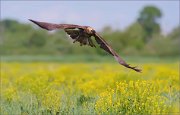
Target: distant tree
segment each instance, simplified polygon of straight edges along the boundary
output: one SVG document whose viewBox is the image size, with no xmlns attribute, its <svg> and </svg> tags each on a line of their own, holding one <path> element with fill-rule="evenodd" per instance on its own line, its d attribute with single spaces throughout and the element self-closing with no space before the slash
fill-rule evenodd
<svg viewBox="0 0 180 115">
<path fill-rule="evenodd" d="M 17 26 L 19 26 L 19 22 L 15 20 L 10 19 L 6 19 L 1 22 L 1 26 L 2 26 L 7 30 L 11 32 L 17 32 Z"/>
<path fill-rule="evenodd" d="M 139 23 L 135 23 L 131 25 L 125 30 L 124 34 L 127 35 L 123 37 L 124 41 L 126 41 L 127 46 L 125 47 L 130 46 L 138 49 L 142 49 L 144 45 L 143 39 L 145 35 L 144 31 L 143 30 L 143 29 Z"/>
<path fill-rule="evenodd" d="M 109 34 L 113 32 L 112 28 L 110 27 L 112 26 L 106 26 L 102 29 L 102 33 L 107 34 Z"/>
<path fill-rule="evenodd" d="M 144 30 L 146 34 L 145 39 L 144 37 L 145 42 L 147 42 L 151 39 L 153 34 L 160 33 L 161 30 L 159 24 L 159 20 L 162 16 L 162 14 L 160 10 L 161 9 L 156 8 L 158 7 L 152 6 L 148 6 L 144 7 L 142 11 L 141 11 L 138 19 L 136 20 L 140 23 Z"/>
<path fill-rule="evenodd" d="M 175 28 L 174 28 L 170 34 L 168 36 L 169 38 L 174 39 L 180 39 L 180 26 L 179 26 Z"/>
<path fill-rule="evenodd" d="M 29 41 L 28 42 L 29 46 L 33 46 L 40 47 L 44 46 L 46 43 L 46 36 L 42 33 L 38 32 L 34 32 L 30 37 Z"/>
<path fill-rule="evenodd" d="M 180 26 L 179 26 L 175 28 L 174 28 L 172 32 L 167 36 L 170 40 L 172 44 L 172 46 L 171 46 L 173 49 L 173 54 L 176 55 L 174 54 L 179 55 L 180 55 Z"/>
<path fill-rule="evenodd" d="M 2 21 L 0 21 L 0 45 L 2 45 L 4 41 L 4 36 L 3 38 L 4 29 L 5 31 L 3 24 L 2 26 Z"/>
</svg>

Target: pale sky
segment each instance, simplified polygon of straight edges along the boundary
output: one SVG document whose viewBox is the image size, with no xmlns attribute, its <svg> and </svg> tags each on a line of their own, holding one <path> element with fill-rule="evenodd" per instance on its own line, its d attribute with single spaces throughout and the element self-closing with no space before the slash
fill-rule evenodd
<svg viewBox="0 0 180 115">
<path fill-rule="evenodd" d="M 115 29 L 119 29 L 123 30 L 126 28 L 136 20 L 139 14 L 139 13 L 144 6 L 151 5 L 157 6 L 162 12 L 163 16 L 160 21 L 161 26 L 163 31 L 163 33 L 167 33 L 171 31 L 171 30 L 179 25 L 179 16 L 180 12 L 179 11 L 180 7 L 179 4 L 180 4 L 178 0 L 176 1 L 1 1 L 1 19 L 12 18 L 24 23 L 29 23 L 28 19 L 33 19 L 39 21 L 43 21 L 55 23 L 67 23 L 91 26 L 98 30 L 102 29 L 103 27 L 108 25 L 114 28 Z"/>
</svg>

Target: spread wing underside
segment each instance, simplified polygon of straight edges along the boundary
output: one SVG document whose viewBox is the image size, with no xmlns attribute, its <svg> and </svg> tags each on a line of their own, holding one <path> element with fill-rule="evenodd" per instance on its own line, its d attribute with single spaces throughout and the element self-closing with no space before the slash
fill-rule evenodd
<svg viewBox="0 0 180 115">
<path fill-rule="evenodd" d="M 78 29 L 65 29 L 65 31 L 72 39 L 76 39 L 79 35 L 80 34 L 80 30 Z"/>
</svg>

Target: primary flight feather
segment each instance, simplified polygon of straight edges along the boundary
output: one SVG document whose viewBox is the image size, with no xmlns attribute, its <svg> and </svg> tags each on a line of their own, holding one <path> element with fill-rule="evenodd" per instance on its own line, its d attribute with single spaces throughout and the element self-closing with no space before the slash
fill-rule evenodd
<svg viewBox="0 0 180 115">
<path fill-rule="evenodd" d="M 47 31 L 58 29 L 64 29 L 65 32 L 74 40 L 73 43 L 78 42 L 80 42 L 80 45 L 88 45 L 92 47 L 96 47 L 95 46 L 92 40 L 91 41 L 91 36 L 93 36 L 98 44 L 101 46 L 99 47 L 103 49 L 107 52 L 113 56 L 119 63 L 120 64 L 128 68 L 135 70 L 137 72 L 141 72 L 141 70 L 135 67 L 133 67 L 128 64 L 119 56 L 118 55 L 104 39 L 91 27 L 89 26 L 83 26 L 71 24 L 56 24 L 44 22 L 35 21 L 30 19 L 28 19 L 39 26 L 44 29 L 49 30 Z"/>
</svg>

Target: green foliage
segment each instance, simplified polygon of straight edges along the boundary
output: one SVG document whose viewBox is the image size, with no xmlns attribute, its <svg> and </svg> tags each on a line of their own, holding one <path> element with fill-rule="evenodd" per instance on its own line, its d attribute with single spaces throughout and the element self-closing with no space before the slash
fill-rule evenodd
<svg viewBox="0 0 180 115">
<path fill-rule="evenodd" d="M 141 24 L 136 23 L 132 24 L 130 27 L 129 26 L 125 32 L 126 36 L 126 38 L 125 36 L 128 46 L 131 46 L 137 49 L 142 49 L 144 45 L 143 40 L 143 39 L 145 35 L 143 28 L 139 25 Z"/>
<path fill-rule="evenodd" d="M 173 31 L 167 36 L 171 39 L 180 39 L 180 26 L 177 27 L 173 29 Z"/>
<path fill-rule="evenodd" d="M 155 39 L 153 39 L 147 44 L 145 48 L 147 52 L 146 51 L 146 55 L 151 55 L 166 56 L 172 56 L 170 55 L 178 56 L 179 54 L 178 45 L 176 44 L 177 42 L 170 41 L 172 40 L 168 38 L 164 38 L 160 36 L 155 36 Z"/>
<path fill-rule="evenodd" d="M 145 40 L 145 42 L 148 42 L 151 38 L 154 33 L 159 33 L 160 31 L 160 27 L 158 22 L 160 17 L 161 18 L 162 17 L 162 13 L 161 12 L 157 7 L 153 6 L 146 6 L 146 8 L 145 6 L 141 12 L 140 13 L 140 17 L 139 15 L 138 21 L 141 25 L 146 33 Z"/>
<path fill-rule="evenodd" d="M 27 45 L 28 46 L 32 46 L 41 47 L 45 45 L 46 43 L 46 36 L 45 35 L 38 32 L 35 32 L 34 34 L 33 32 L 29 39 Z"/>
<path fill-rule="evenodd" d="M 1 28 L 0 29 L 0 54 L 3 55 L 28 55 L 38 54 L 41 55 L 60 55 L 58 54 L 65 55 L 100 55 L 104 56 L 108 53 L 101 49 L 92 36 L 92 39 L 96 46 L 96 48 L 92 48 L 88 46 L 81 46 L 77 43 L 73 44 L 72 39 L 66 35 L 66 33 L 62 30 L 55 31 L 50 33 L 47 31 L 40 28 L 35 28 L 29 24 L 24 24 L 14 20 L 7 19 L 0 21 Z M 142 55 L 165 56 L 175 56 L 179 55 L 180 37 L 180 27 L 175 28 L 171 33 L 166 36 L 161 35 L 161 33 L 153 33 L 149 42 L 143 42 L 147 35 L 146 29 L 139 23 L 136 22 L 131 25 L 124 31 L 117 30 L 113 30 L 110 26 L 106 26 L 102 31 L 98 32 L 118 54 L 123 55 Z M 161 16 L 157 13 L 154 18 L 156 20 L 158 16 Z M 146 9 L 145 12 L 152 12 Z M 156 21 L 153 23 L 157 24 Z"/>
<path fill-rule="evenodd" d="M 81 106 L 85 103 L 90 102 L 95 99 L 92 99 L 94 98 L 87 96 L 89 97 L 83 96 L 85 95 L 80 95 L 79 99 L 78 97 L 77 100 L 77 106 Z"/>
</svg>

